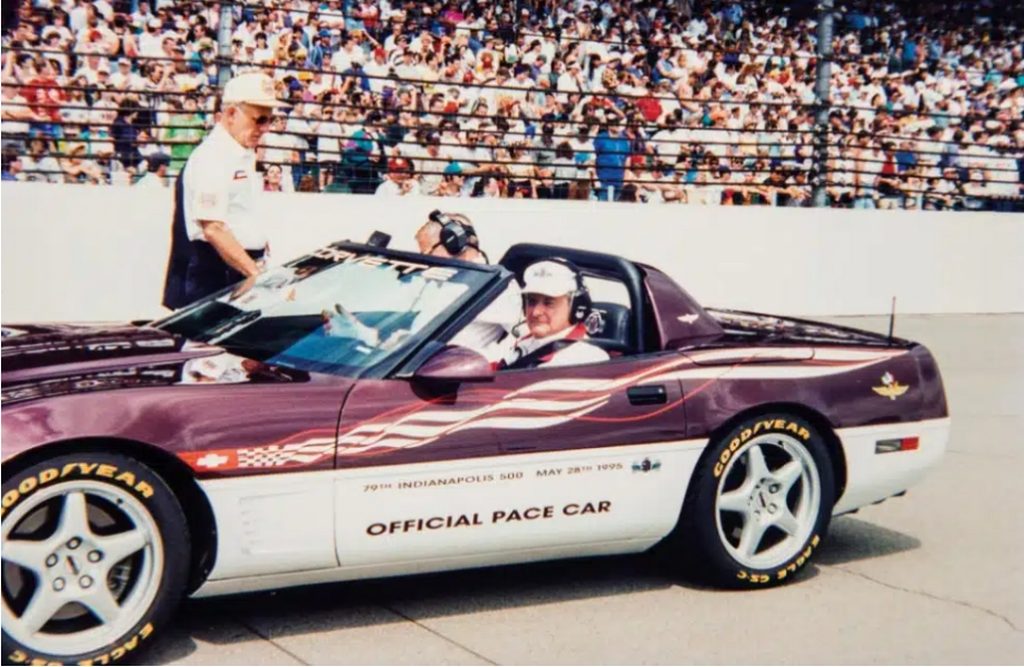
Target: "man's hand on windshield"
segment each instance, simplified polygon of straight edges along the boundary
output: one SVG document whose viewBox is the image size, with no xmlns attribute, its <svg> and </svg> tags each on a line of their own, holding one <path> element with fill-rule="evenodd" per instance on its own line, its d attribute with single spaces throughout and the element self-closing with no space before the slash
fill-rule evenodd
<svg viewBox="0 0 1024 667">
<path fill-rule="evenodd" d="M 360 322 L 353 314 L 346 310 L 339 304 L 335 304 L 333 312 L 324 308 L 321 313 L 325 335 L 333 337 L 341 337 L 354 338 L 369 346 L 376 347 L 380 346 L 380 336 L 377 330 Z"/>
<path fill-rule="evenodd" d="M 410 335 L 411 331 L 407 329 L 399 329 L 395 331 L 381 343 L 380 348 L 387 351 L 395 349 Z"/>
</svg>

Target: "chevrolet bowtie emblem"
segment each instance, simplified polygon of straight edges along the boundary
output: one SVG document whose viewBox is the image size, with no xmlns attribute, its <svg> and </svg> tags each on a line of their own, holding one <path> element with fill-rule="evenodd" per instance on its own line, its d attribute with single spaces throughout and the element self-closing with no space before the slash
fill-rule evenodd
<svg viewBox="0 0 1024 667">
<path fill-rule="evenodd" d="M 881 378 L 882 386 L 872 387 L 873 391 L 880 395 L 894 400 L 898 397 L 903 395 L 909 389 L 908 385 L 902 385 L 895 380 L 891 373 L 887 372 Z"/>
</svg>

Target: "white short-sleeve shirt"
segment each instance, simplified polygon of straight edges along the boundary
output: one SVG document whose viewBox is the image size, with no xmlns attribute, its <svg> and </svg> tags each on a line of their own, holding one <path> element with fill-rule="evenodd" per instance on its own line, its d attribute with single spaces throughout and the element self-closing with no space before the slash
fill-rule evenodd
<svg viewBox="0 0 1024 667">
<path fill-rule="evenodd" d="M 584 339 L 575 339 L 573 343 L 555 351 L 549 359 L 537 364 L 537 367 L 546 367 L 576 365 L 607 361 L 610 357 L 606 351 Z M 514 345 L 505 358 L 506 363 L 511 364 L 550 343 L 567 338 L 575 332 L 575 327 L 569 327 L 555 334 L 542 338 L 535 338 L 529 334 L 515 341 Z"/>
<path fill-rule="evenodd" d="M 262 192 L 262 180 L 255 168 L 255 152 L 242 146 L 222 126 L 217 125 L 188 158 L 184 171 L 184 212 L 187 235 L 190 240 L 205 240 L 199 220 L 222 221 L 246 250 L 262 250 L 268 241 L 262 222 L 257 214 L 257 198 Z"/>
</svg>

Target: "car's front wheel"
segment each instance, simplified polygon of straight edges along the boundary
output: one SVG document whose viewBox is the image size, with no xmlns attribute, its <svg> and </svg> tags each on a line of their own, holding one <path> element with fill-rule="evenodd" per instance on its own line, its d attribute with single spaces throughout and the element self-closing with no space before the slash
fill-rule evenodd
<svg viewBox="0 0 1024 667">
<path fill-rule="evenodd" d="M 2 520 L 2 643 L 4 663 L 112 663 L 135 653 L 172 613 L 184 590 L 189 560 L 190 538 L 185 517 L 173 492 L 154 470 L 127 456 L 101 451 L 89 451 L 55 457 L 20 470 L 3 481 Z"/>
<path fill-rule="evenodd" d="M 757 587 L 785 582 L 807 564 L 826 533 L 835 499 L 835 481 L 828 450 L 822 436 L 810 421 L 796 415 L 772 413 L 746 419 L 710 445 L 691 480 L 677 537 L 691 557 L 690 561 L 714 583 L 734 587 Z"/>
</svg>

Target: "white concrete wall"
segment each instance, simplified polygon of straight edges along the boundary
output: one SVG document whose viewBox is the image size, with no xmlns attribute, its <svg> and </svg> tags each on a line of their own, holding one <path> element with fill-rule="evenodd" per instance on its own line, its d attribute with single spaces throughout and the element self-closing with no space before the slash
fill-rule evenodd
<svg viewBox="0 0 1024 667">
<path fill-rule="evenodd" d="M 374 228 L 393 234 L 392 247 L 414 249 L 413 232 L 433 207 L 470 214 L 492 259 L 497 259 L 510 244 L 523 241 L 558 244 L 621 254 L 663 268 L 705 305 L 796 315 L 888 313 L 891 296 L 896 296 L 899 313 L 1024 312 L 1024 215 L 997 214 L 750 208 L 492 200 L 385 199 L 351 195 L 274 194 L 263 197 L 274 261 L 283 262 L 335 239 L 365 240 Z M 123 320 L 161 315 L 159 303 L 170 239 L 171 195 L 131 188 L 4 183 L 0 210 L 2 254 L 2 321 L 9 322 L 39 320 Z"/>
</svg>

